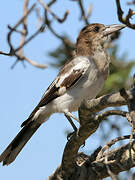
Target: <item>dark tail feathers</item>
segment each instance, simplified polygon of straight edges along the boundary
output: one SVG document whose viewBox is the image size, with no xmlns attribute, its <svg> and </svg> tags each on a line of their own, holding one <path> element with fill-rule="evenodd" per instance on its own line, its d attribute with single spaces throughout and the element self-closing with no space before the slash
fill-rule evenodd
<svg viewBox="0 0 135 180">
<path fill-rule="evenodd" d="M 31 122 L 22 128 L 22 129 L 13 140 L 8 146 L 5 150 L 0 156 L 0 162 L 4 161 L 3 162 L 3 165 L 8 165 L 14 161 L 17 156 L 24 146 L 32 136 L 35 132 L 40 126 L 42 124 L 38 124 L 34 121 L 31 121 Z"/>
</svg>

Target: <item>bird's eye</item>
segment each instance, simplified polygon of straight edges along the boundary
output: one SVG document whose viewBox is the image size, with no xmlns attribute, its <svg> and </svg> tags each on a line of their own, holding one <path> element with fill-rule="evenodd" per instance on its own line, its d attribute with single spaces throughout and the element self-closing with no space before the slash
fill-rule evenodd
<svg viewBox="0 0 135 180">
<path fill-rule="evenodd" d="M 94 27 L 94 32 L 99 32 L 99 29 L 101 29 L 97 26 Z"/>
</svg>

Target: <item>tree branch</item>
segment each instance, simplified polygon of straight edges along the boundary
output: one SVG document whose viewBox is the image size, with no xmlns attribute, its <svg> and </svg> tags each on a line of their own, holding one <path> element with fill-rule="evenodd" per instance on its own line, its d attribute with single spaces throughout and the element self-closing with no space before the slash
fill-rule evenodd
<svg viewBox="0 0 135 180">
<path fill-rule="evenodd" d="M 101 179 L 110 176 L 114 179 L 116 179 L 115 175 L 122 171 L 126 170 L 134 166 L 135 166 L 135 154 L 134 150 L 135 146 L 135 142 L 132 142 L 134 135 L 120 137 L 115 139 L 110 142 L 108 142 L 106 146 L 100 150 L 95 161 L 93 163 L 90 159 L 89 164 L 89 169 L 88 167 L 88 163 L 83 163 L 84 167 L 76 163 L 76 158 L 78 154 L 79 148 L 84 144 L 86 139 L 92 134 L 96 131 L 103 119 L 111 115 L 119 115 L 125 117 L 127 116 L 128 112 L 116 110 L 111 110 L 103 112 L 100 114 L 96 115 L 96 113 L 108 107 L 117 106 L 127 105 L 133 108 L 132 102 L 134 105 L 135 97 L 135 82 L 132 88 L 128 91 L 124 91 L 125 96 L 122 96 L 121 91 L 119 93 L 115 93 L 107 95 L 82 103 L 80 109 L 79 107 L 79 112 L 80 126 L 77 132 L 74 132 L 71 138 L 67 143 L 65 147 L 60 168 L 59 169 L 59 174 L 61 177 L 61 179 L 67 179 L 70 177 L 75 180 L 80 178 L 77 173 L 81 174 L 80 170 L 80 166 L 81 166 L 83 172 L 84 168 L 86 172 L 82 175 L 87 176 L 89 173 L 89 177 L 85 177 L 81 179 Z M 129 144 L 123 146 L 113 150 L 114 151 L 109 151 L 109 147 L 110 147 L 115 143 L 120 140 L 126 139 L 130 139 Z M 57 173 L 57 170 L 54 174 L 54 177 Z M 124 153 L 125 157 L 122 157 Z M 87 165 L 85 168 L 85 164 Z M 119 154 L 119 156 L 116 155 Z M 118 162 L 121 161 L 121 163 Z"/>
<path fill-rule="evenodd" d="M 9 32 L 7 36 L 8 46 L 9 44 L 10 49 L 8 53 L 1 51 L 0 52 L 1 55 L 11 56 L 15 56 L 17 59 L 13 65 L 12 64 L 11 68 L 14 68 L 18 61 L 24 62 L 24 60 L 25 60 L 32 65 L 38 68 L 42 68 L 43 69 L 47 67 L 47 65 L 43 64 L 39 64 L 34 61 L 29 59 L 29 58 L 24 55 L 23 47 L 28 43 L 40 33 L 44 31 L 45 26 L 44 24 L 33 34 L 27 39 L 26 38 L 27 34 L 28 36 L 28 31 L 27 18 L 29 14 L 33 11 L 36 5 L 37 4 L 33 4 L 29 10 L 28 9 L 29 0 L 25 0 L 24 2 L 23 17 L 13 26 L 15 27 L 8 26 L 9 30 Z M 21 36 L 21 38 L 19 46 L 15 49 L 12 44 L 11 39 L 13 31 L 14 32 L 19 33 Z M 24 25 L 23 26 L 23 29 L 21 31 L 17 29 L 20 24 Z"/>
<path fill-rule="evenodd" d="M 102 96 L 96 99 L 88 100 L 81 105 L 84 106 L 87 110 L 95 113 L 100 111 L 108 107 L 117 107 L 125 105 L 127 105 L 127 101 L 120 95 L 120 92 L 116 92 L 118 93 L 113 93 L 105 95 Z M 129 96 L 132 95 L 131 91 L 129 90 L 127 91 L 126 91 Z"/>
<path fill-rule="evenodd" d="M 106 144 L 103 148 L 102 147 L 96 158 L 96 160 L 97 160 L 101 159 L 104 155 L 105 151 L 108 149 L 117 142 L 123 140 L 130 139 L 130 135 L 126 135 L 124 136 L 118 137 L 112 140 L 107 143 Z M 133 139 L 135 139 L 135 133 L 133 136 Z"/>
<path fill-rule="evenodd" d="M 117 115 L 124 117 L 126 117 L 126 116 L 128 112 L 117 110 L 110 110 L 106 111 L 98 115 L 97 114 L 95 118 L 99 120 L 102 120 L 108 117 L 108 116 Z"/>
<path fill-rule="evenodd" d="M 127 2 L 128 5 L 134 5 L 135 4 L 135 0 L 130 1 L 132 2 Z"/>
<path fill-rule="evenodd" d="M 78 4 L 80 8 L 81 14 L 81 19 L 82 17 L 86 25 L 90 24 L 89 23 L 88 21 L 89 15 L 87 16 L 85 15 L 85 11 L 83 5 L 82 0 L 78 0 Z M 91 12 L 90 13 L 91 15 Z"/>
<path fill-rule="evenodd" d="M 50 4 L 49 2 L 49 6 L 44 2 L 42 0 L 38 0 L 39 3 L 43 6 L 45 10 L 49 12 L 53 17 L 53 18 L 59 22 L 59 23 L 63 23 L 66 19 L 69 13 L 69 11 L 67 10 L 64 15 L 63 18 L 60 18 L 48 7 L 52 5 L 52 3 Z M 53 4 L 55 2 L 54 0 Z"/>
<path fill-rule="evenodd" d="M 135 16 L 135 11 L 134 11 L 131 9 L 129 9 L 128 13 L 124 19 L 123 15 L 124 13 L 121 7 L 120 0 L 116 0 L 117 10 L 118 17 L 119 21 L 131 28 L 134 29 L 135 29 L 135 24 L 130 23 L 130 19 L 131 19 L 134 14 Z"/>
<path fill-rule="evenodd" d="M 77 166 L 76 167 L 73 172 L 72 176 L 71 177 L 70 175 L 70 180 L 83 180 L 81 179 L 97 180 L 108 177 L 111 175 L 108 173 L 107 166 L 110 168 L 112 173 L 116 175 L 131 168 L 135 166 L 135 141 L 133 141 L 132 144 L 129 143 L 113 150 L 109 151 L 107 155 L 108 157 L 108 161 L 106 165 L 106 163 L 105 157 L 106 159 L 106 154 L 100 159 L 93 161 L 94 162 L 89 161 L 90 157 L 86 157 L 83 163 L 80 163 L 80 166 L 75 165 Z M 67 175 L 66 177 L 64 176 L 63 175 L 62 167 L 60 165 L 55 172 L 51 176 L 46 179 L 49 180 L 62 180 L 62 179 L 66 180 L 69 178 Z M 130 163 L 130 156 L 129 149 L 131 146 L 131 151 L 133 159 L 132 158 L 132 163 Z"/>
</svg>

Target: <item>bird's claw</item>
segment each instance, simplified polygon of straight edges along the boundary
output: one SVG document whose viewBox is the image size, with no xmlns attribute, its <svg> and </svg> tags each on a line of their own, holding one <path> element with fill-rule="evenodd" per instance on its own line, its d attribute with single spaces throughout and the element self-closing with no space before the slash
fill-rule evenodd
<svg viewBox="0 0 135 180">
<path fill-rule="evenodd" d="M 75 132 L 77 137 L 78 135 L 79 137 L 79 130 L 77 128 L 76 130 L 72 132 L 67 135 L 67 140 L 69 141 L 74 134 Z M 84 142 L 84 144 L 85 144 L 85 143 Z"/>
<path fill-rule="evenodd" d="M 79 133 L 78 130 L 73 132 L 68 133 L 67 138 L 68 141 L 71 139 L 75 132 L 77 137 L 78 135 L 79 137 Z M 85 145 L 85 140 L 83 144 L 82 145 L 82 149 Z"/>
<path fill-rule="evenodd" d="M 69 133 L 68 132 L 67 139 L 69 141 L 75 132 L 76 131 Z"/>
<path fill-rule="evenodd" d="M 85 146 L 85 140 L 84 143 L 83 143 L 81 148 L 84 148 Z"/>
</svg>

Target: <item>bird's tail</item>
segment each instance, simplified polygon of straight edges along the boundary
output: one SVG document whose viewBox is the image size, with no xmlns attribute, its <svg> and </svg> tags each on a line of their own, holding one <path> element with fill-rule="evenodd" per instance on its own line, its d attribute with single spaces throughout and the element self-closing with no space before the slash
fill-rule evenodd
<svg viewBox="0 0 135 180">
<path fill-rule="evenodd" d="M 27 124 L 27 125 L 22 128 L 22 129 L 13 140 L 8 146 L 5 150 L 0 156 L 0 162 L 4 161 L 3 162 L 3 165 L 8 165 L 14 161 L 17 156 L 24 146 L 32 136 L 35 132 L 40 126 L 42 124 L 37 124 L 37 122 L 33 121 L 31 121 L 31 122 Z"/>
</svg>

